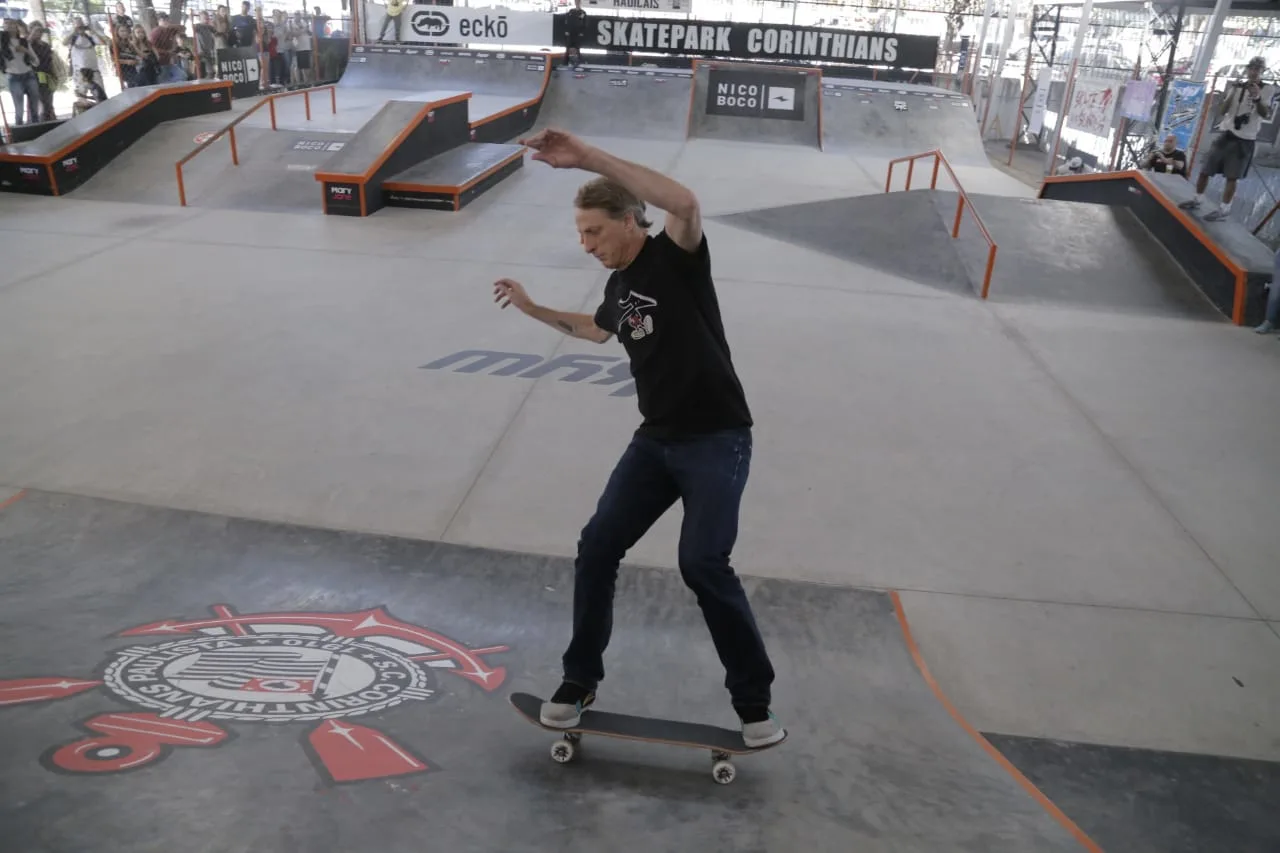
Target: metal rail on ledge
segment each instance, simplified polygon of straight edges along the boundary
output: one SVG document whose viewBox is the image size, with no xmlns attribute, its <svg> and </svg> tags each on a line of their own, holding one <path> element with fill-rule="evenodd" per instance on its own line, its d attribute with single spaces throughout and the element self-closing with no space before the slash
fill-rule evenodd
<svg viewBox="0 0 1280 853">
<path fill-rule="evenodd" d="M 233 165 L 239 166 L 239 160 L 234 128 L 263 106 L 268 106 L 271 117 L 271 130 L 277 130 L 275 103 L 277 99 L 299 95 L 304 96 L 306 119 L 311 120 L 310 96 L 312 92 L 328 89 L 331 97 L 331 112 L 336 115 L 336 87 L 332 85 L 325 85 L 288 92 L 273 94 L 268 96 L 212 135 L 175 164 L 180 203 L 183 207 L 187 205 L 183 171 L 183 166 L 214 143 L 224 135 L 228 135 Z"/>
<path fill-rule="evenodd" d="M 951 235 L 953 239 L 958 237 L 964 209 L 968 208 L 979 231 L 989 246 L 987 263 L 980 296 L 985 300 L 988 296 L 997 250 L 997 246 L 964 189 L 959 182 L 951 166 L 941 151 L 937 149 L 890 160 L 885 187 L 886 194 L 891 191 L 893 173 L 895 164 L 907 162 L 907 177 L 905 190 L 911 190 L 915 161 L 927 158 L 934 158 L 930 184 L 930 188 L 935 190 L 940 166 L 944 166 L 958 194 L 958 203 Z"/>
</svg>

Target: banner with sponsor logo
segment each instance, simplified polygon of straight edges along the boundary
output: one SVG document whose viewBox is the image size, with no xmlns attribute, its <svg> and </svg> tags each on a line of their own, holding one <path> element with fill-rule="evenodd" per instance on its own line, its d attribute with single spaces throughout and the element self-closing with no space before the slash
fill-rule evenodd
<svg viewBox="0 0 1280 853">
<path fill-rule="evenodd" d="M 688 14 L 692 12 L 692 0 L 583 0 L 582 8 L 587 11 L 613 11 L 617 10 L 638 11 L 671 12 Z"/>
<path fill-rule="evenodd" d="M 757 118 L 775 118 L 799 121 L 804 119 L 804 89 L 808 79 L 803 75 L 794 73 L 712 68 L 709 73 L 706 109 L 707 114 Z"/>
<path fill-rule="evenodd" d="M 245 98 L 254 96 L 260 93 L 261 62 L 256 46 L 218 49 L 216 53 L 217 75 L 220 79 L 232 81 L 232 98 Z"/>
<path fill-rule="evenodd" d="M 1108 136 L 1117 102 L 1117 95 L 1121 81 L 1095 78 L 1078 78 L 1075 83 L 1067 121 L 1068 128 L 1103 137 Z"/>
<path fill-rule="evenodd" d="M 795 60 L 924 69 L 934 69 L 940 40 L 936 37 L 783 25 L 725 22 L 674 21 L 667 19 L 588 17 L 582 47 L 657 53 L 677 53 L 711 57 L 766 60 Z M 554 44 L 560 46 L 566 44 L 565 15 L 556 17 Z"/>
<path fill-rule="evenodd" d="M 400 14 L 399 19 L 387 19 L 384 6 L 369 6 L 366 28 L 370 42 L 376 43 L 380 38 L 407 43 L 431 44 L 435 43 L 456 44 L 481 43 L 552 46 L 553 16 L 547 13 L 528 11 L 514 11 L 492 7 L 478 8 L 410 5 Z"/>
</svg>

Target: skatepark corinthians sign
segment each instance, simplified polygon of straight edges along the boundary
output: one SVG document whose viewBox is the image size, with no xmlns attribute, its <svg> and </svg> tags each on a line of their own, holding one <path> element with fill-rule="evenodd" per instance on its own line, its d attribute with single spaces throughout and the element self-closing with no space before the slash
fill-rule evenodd
<svg viewBox="0 0 1280 853">
<path fill-rule="evenodd" d="M 582 42 L 583 47 L 693 55 L 740 59 L 793 60 L 922 69 L 933 69 L 936 63 L 939 41 L 937 37 L 830 29 L 811 27 L 741 23 L 675 22 L 657 19 L 589 17 Z M 565 33 L 561 21 L 557 20 L 556 43 L 563 44 Z"/>
</svg>

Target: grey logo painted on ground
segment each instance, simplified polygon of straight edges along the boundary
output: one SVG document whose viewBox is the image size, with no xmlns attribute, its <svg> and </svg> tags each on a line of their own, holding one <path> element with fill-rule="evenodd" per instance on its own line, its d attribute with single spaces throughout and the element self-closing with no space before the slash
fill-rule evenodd
<svg viewBox="0 0 1280 853">
<path fill-rule="evenodd" d="M 758 118 L 773 118 L 800 121 L 804 120 L 804 92 L 808 77 L 798 74 L 783 74 L 721 69 L 712 69 L 710 73 L 706 106 L 706 114 Z"/>
<path fill-rule="evenodd" d="M 440 370 L 452 367 L 452 372 L 472 374 L 485 372 L 489 375 L 536 379 L 561 371 L 565 372 L 557 377 L 560 381 L 576 383 L 591 379 L 590 385 L 612 386 L 621 385 L 608 396 L 628 397 L 636 395 L 634 382 L 631 375 L 629 362 L 620 357 L 571 353 L 545 359 L 539 355 L 485 350 L 463 350 L 423 365 L 421 369 Z M 603 375 L 593 378 L 602 371 Z"/>
</svg>

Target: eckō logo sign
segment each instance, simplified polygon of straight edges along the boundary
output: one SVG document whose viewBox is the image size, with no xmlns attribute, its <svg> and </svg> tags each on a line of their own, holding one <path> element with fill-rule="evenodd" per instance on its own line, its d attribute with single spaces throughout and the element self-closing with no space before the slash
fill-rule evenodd
<svg viewBox="0 0 1280 853">
<path fill-rule="evenodd" d="M 438 10 L 423 9 L 414 12 L 410 19 L 410 26 L 414 33 L 424 38 L 439 38 L 448 34 L 456 26 L 459 37 L 483 39 L 495 41 L 507 39 L 510 28 L 506 15 L 492 15 L 485 13 L 466 15 L 457 14 L 456 20 L 451 20 L 450 14 Z M 471 56 L 471 53 L 459 53 L 458 56 Z"/>
<path fill-rule="evenodd" d="M 451 26 L 448 16 L 440 12 L 431 10 L 418 10 L 411 15 L 410 26 L 414 33 L 424 37 L 439 37 L 448 33 Z"/>
</svg>

